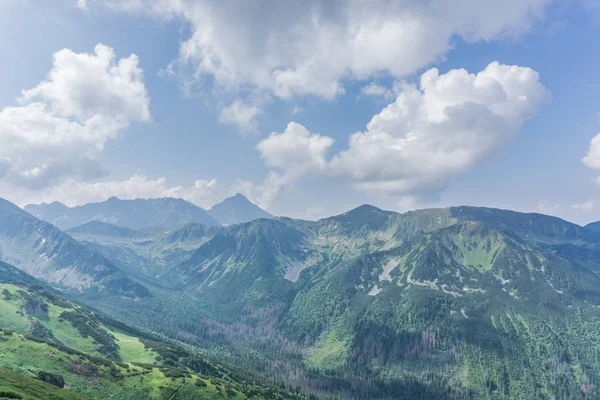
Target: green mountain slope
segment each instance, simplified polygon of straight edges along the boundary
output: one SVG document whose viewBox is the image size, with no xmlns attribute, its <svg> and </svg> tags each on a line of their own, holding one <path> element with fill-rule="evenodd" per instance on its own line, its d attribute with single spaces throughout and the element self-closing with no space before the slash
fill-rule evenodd
<svg viewBox="0 0 600 400">
<path fill-rule="evenodd" d="M 95 253 L 52 225 L 39 220 L 11 203 L 0 199 L 0 259 L 18 267 L 29 274 L 67 289 L 72 290 L 91 292 L 99 292 L 105 290 L 131 297 L 141 297 L 150 295 L 147 289 L 139 284 L 132 281 L 107 259 Z"/>
<path fill-rule="evenodd" d="M 31 277 L 25 280 L 19 280 L 21 272 L 6 264 L 2 264 L 0 278 L 0 366 L 6 366 L 25 376 L 20 383 L 29 382 L 26 376 L 36 376 L 39 371 L 45 371 L 62 376 L 72 391 L 97 399 L 157 399 L 176 398 L 180 399 L 247 398 L 272 398 L 277 399 L 302 397 L 264 383 L 256 382 L 256 378 L 240 369 L 220 365 L 194 351 L 173 343 L 166 343 L 121 324 L 96 314 L 87 309 L 36 283 Z M 0 369 L 0 389 L 6 378 L 12 383 L 6 389 L 18 394 L 19 376 Z M 61 391 L 64 399 L 80 398 Z M 34 399 L 34 392 L 24 392 Z M 9 378 L 1 377 L 4 371 Z M 12 277 L 4 281 L 5 276 Z"/>
<path fill-rule="evenodd" d="M 163 270 L 167 267 L 180 264 L 185 260 L 201 245 L 223 230 L 222 228 L 203 225 L 196 223 L 190 223 L 167 228 L 150 228 L 135 230 L 97 221 L 93 221 L 78 227 L 65 231 L 70 235 L 96 252 L 104 256 L 120 268 L 127 271 L 131 274 L 142 278 L 146 277 L 156 281 L 162 279 Z"/>
<path fill-rule="evenodd" d="M 26 376 L 19 374 L 8 368 L 0 366 L 0 399 L 5 400 L 13 399 L 30 400 L 89 400 L 90 398 L 79 394 L 68 389 L 59 388 L 35 378 Z"/>
<path fill-rule="evenodd" d="M 318 394 L 336 394 L 345 397 L 400 398 L 400 392 L 408 398 L 594 398 L 600 391 L 600 357 L 600 278 L 594 273 L 600 241 L 596 233 L 553 217 L 474 207 L 423 210 L 402 214 L 384 211 L 371 206 L 363 206 L 344 214 L 314 222 L 281 218 L 255 221 L 213 231 L 187 242 L 198 249 L 182 256 L 180 263 L 163 263 L 159 279 L 175 283 L 172 288 L 152 286 L 154 297 L 131 304 L 117 299 L 93 304 L 119 318 L 124 318 L 168 336 L 182 338 L 194 345 L 219 344 L 212 353 L 235 363 L 247 365 Z"/>
</svg>

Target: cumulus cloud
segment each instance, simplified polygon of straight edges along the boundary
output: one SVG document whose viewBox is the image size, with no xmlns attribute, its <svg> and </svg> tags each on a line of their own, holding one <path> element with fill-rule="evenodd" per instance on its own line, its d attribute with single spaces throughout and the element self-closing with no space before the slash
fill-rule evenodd
<svg viewBox="0 0 600 400">
<path fill-rule="evenodd" d="M 116 196 L 122 199 L 149 198 L 171 197 L 182 198 L 203 207 L 207 207 L 215 203 L 218 196 L 218 186 L 216 180 L 197 180 L 190 186 L 170 185 L 166 178 L 150 179 L 143 175 L 135 175 L 123 181 L 114 180 L 91 182 L 80 182 L 69 179 L 57 185 L 34 192 L 17 188 L 11 192 L 9 198 L 16 203 L 21 205 L 44 202 L 59 201 L 70 206 L 80 205 L 90 202 L 102 201 L 112 196 Z"/>
<path fill-rule="evenodd" d="M 587 155 L 583 157 L 582 162 L 589 168 L 595 171 L 600 171 L 600 134 L 597 134 L 590 142 Z M 600 176 L 596 176 L 594 181 L 600 187 Z"/>
<path fill-rule="evenodd" d="M 394 88 L 389 88 L 378 84 L 374 82 L 372 82 L 366 85 L 361 88 L 361 95 L 365 96 L 382 97 L 388 99 L 395 97 L 396 94 Z"/>
<path fill-rule="evenodd" d="M 236 126 L 243 132 L 255 132 L 257 128 L 257 123 L 256 118 L 264 112 L 257 105 L 247 104 L 238 99 L 234 101 L 228 106 L 221 108 L 219 115 L 219 122 Z"/>
<path fill-rule="evenodd" d="M 397 99 L 378 114 L 368 123 L 366 131 L 353 134 L 349 140 L 349 148 L 334 157 L 330 164 L 331 173 L 336 176 L 348 178 L 365 190 L 379 190 L 403 194 L 441 189 L 458 174 L 471 168 L 489 154 L 498 149 L 519 130 L 525 120 L 534 116 L 538 105 L 547 97 L 547 92 L 540 82 L 538 73 L 525 67 L 502 65 L 494 61 L 478 74 L 470 74 L 465 69 L 452 70 L 442 75 L 434 68 L 421 75 L 420 85 L 405 85 Z"/>
<path fill-rule="evenodd" d="M 76 53 L 64 48 L 53 55 L 53 66 L 45 80 L 32 89 L 24 90 L 17 106 L 7 107 L 0 111 L 0 159 L 4 160 L 0 179 L 17 187 L 26 187 L 32 189 L 44 189 L 68 179 L 83 181 L 97 178 L 105 173 L 97 160 L 107 141 L 115 138 L 133 121 L 146 121 L 150 119 L 149 104 L 150 100 L 143 82 L 143 72 L 135 54 L 117 61 L 114 52 L 110 47 L 98 44 L 92 54 Z"/>
<path fill-rule="evenodd" d="M 595 170 L 600 170 L 600 133 L 591 140 L 588 151 L 587 155 L 581 161 L 588 167 Z"/>
<path fill-rule="evenodd" d="M 69 49 L 61 50 L 53 54 L 53 67 L 48 74 L 47 79 L 31 89 L 23 91 L 20 102 L 27 104 L 33 103 L 46 105 L 58 117 L 71 118 L 83 122 L 98 115 L 120 121 L 137 120 L 146 121 L 150 119 L 149 98 L 143 80 L 143 71 L 139 66 L 139 58 L 134 54 L 117 61 L 113 49 L 103 44 L 98 44 L 94 49 L 94 54 L 76 53 Z"/>
<path fill-rule="evenodd" d="M 76 0 L 75 3 L 75 7 L 76 7 L 84 11 L 87 11 L 88 9 L 87 4 L 87 0 Z"/>
<path fill-rule="evenodd" d="M 324 169 L 326 165 L 325 154 L 334 142 L 332 138 L 316 134 L 312 134 L 303 126 L 294 122 L 290 122 L 282 133 L 272 133 L 266 138 L 261 141 L 257 146 L 262 158 L 268 167 L 274 167 L 282 169 L 289 177 L 295 177 L 304 175 L 309 172 L 314 172 Z"/>
<path fill-rule="evenodd" d="M 370 120 L 366 130 L 350 135 L 348 148 L 326 161 L 326 153 L 333 142 L 331 138 L 311 133 L 299 124 L 291 123 L 283 133 L 271 135 L 257 146 L 267 165 L 281 170 L 294 180 L 307 173 L 316 173 L 336 179 L 349 180 L 362 190 L 383 192 L 399 196 L 430 195 L 443 189 L 455 176 L 468 170 L 499 149 L 518 132 L 525 120 L 533 117 L 538 107 L 548 96 L 548 92 L 540 82 L 538 73 L 527 67 L 501 65 L 494 61 L 478 74 L 472 74 L 463 69 L 452 70 L 442 75 L 435 68 L 423 73 L 419 85 L 402 84 L 397 99 Z"/>
<path fill-rule="evenodd" d="M 310 0 L 300 2 L 293 0 L 271 0 L 259 2 L 227 0 L 216 2 L 208 0 L 95 0 L 113 9 L 147 14 L 165 18 L 180 18 L 190 25 L 189 35 L 181 43 L 178 57 L 167 70 L 183 79 L 187 88 L 194 83 L 231 92 L 262 91 L 281 99 L 289 99 L 295 96 L 310 95 L 331 99 L 346 91 L 342 82 L 349 80 L 365 80 L 385 73 L 397 78 L 407 76 L 424 67 L 443 58 L 452 47 L 456 37 L 468 42 L 486 41 L 507 37 L 516 37 L 527 31 L 534 22 L 542 17 L 545 7 L 551 0 L 460 0 L 456 1 L 438 0 L 427 1 L 415 0 L 394 1 Z"/>
</svg>

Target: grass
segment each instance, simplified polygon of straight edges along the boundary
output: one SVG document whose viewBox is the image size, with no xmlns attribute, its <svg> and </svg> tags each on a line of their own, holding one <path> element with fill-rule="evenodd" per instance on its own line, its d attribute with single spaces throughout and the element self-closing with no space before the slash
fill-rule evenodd
<svg viewBox="0 0 600 400">
<path fill-rule="evenodd" d="M 81 351 L 98 354 L 98 345 L 93 343 L 93 339 L 90 337 L 86 338 L 82 337 L 76 328 L 68 321 L 59 319 L 59 316 L 63 311 L 72 309 L 57 306 L 48 301 L 44 301 L 48 307 L 47 316 L 41 316 L 37 318 L 46 328 L 50 329 L 56 338 L 61 342 L 67 346 Z M 28 290 L 18 286 L 10 284 L 0 284 L 0 293 L 5 290 L 10 294 L 11 299 L 7 301 L 1 293 L 0 296 L 0 327 L 7 328 L 20 333 L 26 333 L 29 329 L 29 320 L 30 316 L 22 313 L 21 306 L 22 298 L 18 291 L 28 291 Z"/>
<path fill-rule="evenodd" d="M 145 368 L 127 363 L 120 366 L 106 361 L 99 362 L 74 354 L 69 354 L 46 344 L 29 340 L 18 334 L 0 335 L 0 365 L 7 367 L 22 375 L 24 381 L 30 382 L 39 371 L 46 371 L 62 375 L 66 383 L 73 391 L 96 399 L 132 400 L 169 399 L 177 389 L 176 399 L 211 399 L 220 398 L 221 391 L 224 398 L 235 399 L 244 399 L 245 395 L 233 390 L 229 396 L 220 383 L 214 384 L 204 380 L 205 386 L 196 386 L 195 382 L 199 377 L 187 371 L 183 377 L 173 378 L 165 375 L 166 368 Z M 86 397 L 73 395 L 73 397 L 29 397 L 33 399 L 82 399 Z M 2 372 L 6 369 L 0 369 L 0 388 L 3 388 Z M 7 390 L 12 390 L 19 393 L 7 386 Z"/>
<path fill-rule="evenodd" d="M 306 360 L 309 365 L 325 369 L 334 369 L 343 365 L 347 357 L 348 344 L 344 339 L 339 338 L 335 330 L 330 330 L 309 352 L 309 354 Z"/>
<path fill-rule="evenodd" d="M 18 304 L 12 301 L 5 301 L 1 293 L 5 290 L 13 297 L 20 296 L 16 293 L 19 287 L 8 284 L 0 284 L 0 322 L 3 327 L 13 330 L 23 332 L 29 329 L 29 326 L 27 316 L 23 315 Z"/>
<path fill-rule="evenodd" d="M 69 390 L 56 387 L 45 383 L 34 378 L 25 376 L 17 373 L 6 367 L 0 367 L 0 399 L 46 400 L 85 400 L 89 398 Z"/>
<path fill-rule="evenodd" d="M 104 329 L 113 336 L 119 347 L 118 355 L 123 363 L 115 364 L 102 356 L 98 351 L 100 345 L 91 337 L 83 337 L 79 330 L 68 320 L 59 316 L 64 312 L 86 312 L 73 303 L 65 302 L 58 306 L 31 288 L 7 284 L 0 284 L 0 329 L 0 345 L 0 364 L 13 383 L 1 386 L 4 381 L 0 376 L 0 400 L 4 398 L 1 394 L 5 388 L 5 394 L 25 399 L 81 399 L 85 397 L 67 397 L 75 392 L 97 399 L 127 400 L 166 399 L 211 399 L 223 396 L 233 399 L 246 397 L 233 389 L 226 390 L 220 383 L 207 381 L 198 385 L 194 384 L 201 378 L 189 372 L 173 375 L 168 367 L 144 367 L 131 364 L 133 362 L 143 364 L 157 364 L 157 352 L 146 347 L 139 338 L 118 329 L 101 324 L 97 329 Z M 48 385 L 34 378 L 40 370 L 64 376 L 66 384 L 74 391 L 61 391 L 61 397 L 47 397 L 53 394 L 47 391 L 28 393 L 14 388 L 14 382 L 21 382 L 23 388 L 29 387 L 27 382 L 39 382 L 41 389 Z M 30 339 L 22 335 L 30 333 L 30 321 L 39 321 L 53 333 L 54 337 L 67 347 L 75 350 L 61 349 L 44 342 Z M 21 307 L 25 301 L 19 291 L 26 291 L 32 296 L 40 296 L 47 307 L 47 312 L 36 316 L 24 314 Z"/>
<path fill-rule="evenodd" d="M 124 362 L 134 362 L 151 364 L 156 362 L 157 353 L 151 350 L 146 348 L 139 338 L 128 335 L 118 330 L 111 330 L 110 332 L 116 339 L 119 349 L 119 357 Z"/>
<path fill-rule="evenodd" d="M 489 271 L 492 267 L 496 255 L 501 251 L 504 246 L 503 242 L 499 237 L 488 238 L 487 242 L 482 240 L 467 240 L 459 234 L 454 239 L 457 246 L 459 247 L 464 258 L 464 265 L 471 265 L 481 272 Z"/>
<path fill-rule="evenodd" d="M 50 304 L 48 306 L 48 319 L 40 319 L 44 326 L 51 330 L 57 339 L 67 346 L 84 352 L 95 354 L 100 354 L 98 351 L 98 345 L 94 343 L 93 339 L 90 337 L 85 338 L 81 336 L 78 330 L 74 327 L 70 321 L 60 319 L 59 316 L 62 312 L 69 309 L 67 309 Z"/>
</svg>

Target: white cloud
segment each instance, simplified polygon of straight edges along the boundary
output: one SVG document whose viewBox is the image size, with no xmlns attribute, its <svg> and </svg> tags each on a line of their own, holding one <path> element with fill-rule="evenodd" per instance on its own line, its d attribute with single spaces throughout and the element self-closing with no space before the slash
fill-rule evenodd
<svg viewBox="0 0 600 400">
<path fill-rule="evenodd" d="M 579 204 L 572 204 L 571 207 L 572 208 L 581 212 L 592 212 L 595 208 L 595 204 L 590 200 L 587 201 Z"/>
<path fill-rule="evenodd" d="M 397 95 L 396 91 L 392 88 L 385 87 L 378 84 L 374 82 L 372 82 L 366 85 L 361 88 L 361 94 L 364 96 L 382 97 L 388 99 L 395 97 Z"/>
<path fill-rule="evenodd" d="M 87 0 L 76 0 L 75 3 L 75 7 L 76 7 L 82 10 L 87 11 L 88 9 L 87 4 Z"/>
<path fill-rule="evenodd" d="M 382 74 L 403 77 L 443 58 L 452 47 L 455 37 L 470 42 L 486 41 L 507 37 L 516 37 L 527 31 L 534 22 L 542 17 L 545 7 L 552 0 L 460 0 L 456 1 L 440 0 L 424 1 L 418 0 L 388 1 L 320 0 L 274 0 L 258 2 L 226 0 L 215 2 L 208 0 L 96 0 L 115 10 L 144 13 L 164 18 L 181 18 L 189 24 L 190 34 L 181 44 L 178 58 L 169 66 L 169 71 L 183 78 L 188 88 L 191 82 L 235 93 L 261 91 L 282 99 L 300 95 L 312 95 L 331 99 L 344 92 L 343 81 L 349 79 L 365 80 Z"/>
<path fill-rule="evenodd" d="M 54 53 L 53 67 L 45 80 L 32 89 L 24 90 L 17 106 L 4 108 L 0 112 L 0 159 L 4 160 L 4 174 L 0 179 L 15 186 L 36 189 L 49 187 L 67 179 L 86 180 L 97 178 L 105 173 L 100 166 L 97 159 L 107 141 L 115 138 L 133 121 L 146 121 L 150 120 L 149 97 L 143 82 L 143 72 L 139 65 L 139 60 L 134 54 L 116 61 L 114 51 L 109 47 L 98 44 L 93 54 L 79 53 L 64 49 Z"/>
<path fill-rule="evenodd" d="M 600 134 L 597 134 L 591 141 L 589 146 L 588 153 L 581 161 L 588 167 L 595 170 L 600 170 Z"/>
<path fill-rule="evenodd" d="M 255 132 L 257 128 L 257 123 L 256 118 L 264 112 L 257 106 L 245 103 L 239 99 L 234 101 L 228 106 L 221 108 L 219 115 L 219 122 L 236 126 L 243 132 Z"/>
<path fill-rule="evenodd" d="M 581 161 L 589 168 L 595 171 L 600 171 L 600 134 L 597 134 L 590 142 L 587 155 Z M 600 176 L 595 176 L 594 182 L 600 187 Z"/>
<path fill-rule="evenodd" d="M 18 188 L 10 192 L 9 199 L 21 205 L 44 202 L 59 201 L 70 206 L 80 205 L 90 202 L 103 201 L 112 196 L 116 196 L 122 199 L 149 198 L 172 197 L 185 199 L 203 207 L 208 207 L 215 203 L 218 196 L 218 186 L 216 180 L 198 180 L 191 186 L 170 185 L 166 178 L 150 179 L 143 175 L 135 175 L 126 180 L 118 181 L 81 182 L 70 179 L 51 187 L 35 191 L 31 191 Z"/>
<path fill-rule="evenodd" d="M 53 67 L 47 75 L 47 79 L 31 89 L 23 91 L 20 102 L 26 104 L 36 103 L 46 105 L 57 117 L 70 118 L 83 122 L 98 115 L 125 122 L 132 120 L 146 121 L 150 120 L 149 99 L 143 80 L 143 71 L 139 66 L 139 58 L 134 54 L 117 61 L 113 49 L 103 44 L 97 44 L 94 49 L 94 53 L 75 53 L 69 49 L 58 50 L 53 56 Z"/>
<path fill-rule="evenodd" d="M 261 141 L 257 146 L 262 158 L 268 167 L 276 167 L 284 170 L 287 175 L 291 177 L 301 176 L 309 172 L 313 172 L 321 170 L 325 168 L 326 164 L 325 156 L 327 151 L 333 143 L 333 139 L 329 137 L 312 134 L 303 126 L 294 122 L 290 122 L 287 126 L 284 132 L 280 133 L 273 132 L 266 138 Z"/>
<path fill-rule="evenodd" d="M 485 157 L 501 147 L 518 131 L 525 120 L 534 116 L 537 108 L 547 95 L 537 73 L 529 68 L 501 65 L 494 61 L 478 74 L 470 74 L 464 69 L 452 70 L 442 75 L 434 68 L 421 75 L 420 86 L 405 85 L 394 103 L 390 104 L 370 121 L 366 131 L 351 135 L 348 150 L 340 153 L 331 161 L 330 169 L 332 174 L 350 179 L 364 190 L 377 190 L 406 194 L 441 190 L 456 175 L 471 168 Z"/>
<path fill-rule="evenodd" d="M 503 65 L 493 62 L 476 75 L 459 68 L 440 75 L 436 68 L 422 74 L 419 86 L 404 84 L 396 100 L 371 119 L 365 131 L 350 135 L 348 149 L 339 153 L 327 162 L 325 155 L 332 142 L 331 138 L 311 133 L 299 124 L 291 123 L 283 133 L 271 135 L 257 146 L 267 166 L 283 170 L 292 180 L 308 173 L 316 173 L 333 178 L 352 181 L 360 190 L 378 191 L 405 197 L 431 195 L 440 191 L 457 175 L 466 171 L 499 149 L 518 132 L 525 120 L 533 117 L 538 107 L 549 95 L 540 81 L 538 73 L 529 68 Z"/>
</svg>

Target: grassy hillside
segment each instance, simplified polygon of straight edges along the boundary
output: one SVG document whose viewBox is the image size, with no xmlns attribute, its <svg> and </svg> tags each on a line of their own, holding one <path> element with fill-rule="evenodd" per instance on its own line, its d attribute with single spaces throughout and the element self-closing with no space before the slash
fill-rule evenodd
<svg viewBox="0 0 600 400">
<path fill-rule="evenodd" d="M 0 285 L 0 366 L 8 367 L 25 377 L 22 382 L 27 382 L 41 371 L 61 375 L 72 391 L 97 399 L 212 399 L 221 397 L 230 399 L 259 398 L 302 398 L 286 391 L 257 381 L 255 377 L 240 369 L 221 365 L 198 353 L 173 343 L 169 344 L 94 313 L 51 290 L 39 285 L 30 277 L 26 280 L 21 279 L 23 273 L 4 263 L 0 268 Z M 3 370 L 7 375 L 7 390 L 34 398 L 36 392 L 18 392 L 19 377 Z"/>
<path fill-rule="evenodd" d="M 34 378 L 19 374 L 8 368 L 4 367 L 0 367 L 0 399 L 3 400 L 15 399 L 19 400 L 89 400 L 90 398 L 77 393 L 71 390 L 57 387 Z"/>
</svg>

